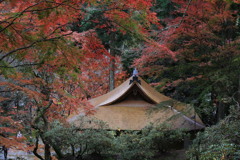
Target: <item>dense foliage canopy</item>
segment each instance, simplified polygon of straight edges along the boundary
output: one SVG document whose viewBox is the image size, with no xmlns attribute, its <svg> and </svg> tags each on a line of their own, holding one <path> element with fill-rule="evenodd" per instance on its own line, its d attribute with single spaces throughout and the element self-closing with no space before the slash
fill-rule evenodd
<svg viewBox="0 0 240 160">
<path fill-rule="evenodd" d="M 80 128 L 71 128 L 65 119 L 73 113 L 83 115 L 94 114 L 94 108 L 88 103 L 88 99 L 105 93 L 121 82 L 131 72 L 133 67 L 138 67 L 142 77 L 166 95 L 183 102 L 192 104 L 206 125 L 210 127 L 226 117 L 221 123 L 208 129 L 203 133 L 199 134 L 193 146 L 201 148 L 188 151 L 191 158 L 198 155 L 200 159 L 211 159 L 218 158 L 225 159 L 239 156 L 239 141 L 228 135 L 238 134 L 235 129 L 238 124 L 239 117 L 231 112 L 231 107 L 239 113 L 240 93 L 240 4 L 239 0 L 98 0 L 0 0 L 0 145 L 9 148 L 25 150 L 32 150 L 39 159 L 51 160 L 51 147 L 59 158 L 64 158 L 62 151 L 70 146 L 73 157 L 82 157 L 86 152 L 77 149 L 87 145 L 89 153 L 101 154 L 104 147 L 104 153 L 117 151 L 126 159 L 133 159 L 140 155 L 144 160 L 168 149 L 168 146 L 162 147 L 158 142 L 165 144 L 172 144 L 164 141 L 163 137 L 169 137 L 168 141 L 175 143 L 175 139 L 182 138 L 180 132 L 173 131 L 173 138 L 164 132 L 158 133 L 158 128 L 149 128 L 139 133 L 124 134 L 116 140 L 110 132 L 92 130 L 84 131 Z M 207 140 L 212 135 L 217 135 L 221 141 L 217 148 L 215 139 Z M 16 135 L 20 130 L 24 136 L 18 139 Z M 105 144 L 102 148 L 94 148 L 98 143 Z M 44 148 L 44 155 L 39 154 L 39 148 Z M 70 134 L 74 135 L 71 140 L 65 138 Z M 39 145 L 39 139 L 42 139 L 43 146 Z M 209 155 L 209 150 L 217 154 Z M 138 149 L 133 150 L 133 145 Z M 118 147 L 115 143 L 120 143 Z"/>
</svg>

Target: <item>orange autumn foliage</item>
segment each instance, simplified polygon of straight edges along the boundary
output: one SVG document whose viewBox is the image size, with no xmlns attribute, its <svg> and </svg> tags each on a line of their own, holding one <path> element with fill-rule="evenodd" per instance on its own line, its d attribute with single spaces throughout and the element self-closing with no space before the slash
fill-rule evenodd
<svg viewBox="0 0 240 160">
<path fill-rule="evenodd" d="M 108 85 L 109 65 L 111 59 L 116 59 L 117 74 L 116 79 L 118 84 L 122 80 L 125 74 L 121 69 L 120 58 L 111 56 L 96 33 L 96 29 L 104 27 L 111 26 L 107 33 L 119 31 L 124 33 L 138 30 L 133 34 L 144 35 L 141 37 L 148 37 L 147 28 L 153 23 L 157 23 L 157 17 L 150 9 L 152 5 L 152 0 L 121 1 L 75 0 L 6 0 L 0 2 L 0 79 L 1 77 L 0 87 L 2 94 L 0 100 L 1 104 L 0 113 L 1 130 L 0 137 L 0 145 L 22 149 L 28 147 L 25 145 L 21 145 L 22 141 L 16 139 L 16 133 L 20 130 L 24 132 L 29 138 L 29 130 L 36 130 L 41 133 L 48 129 L 47 124 L 55 120 L 64 122 L 67 116 L 74 112 L 82 112 L 88 114 L 94 113 L 93 107 L 87 103 L 88 98 L 97 96 L 108 91 Z M 96 19 L 96 26 L 86 31 L 79 33 L 71 31 L 71 25 L 78 21 L 83 21 L 92 9 L 97 9 L 102 10 L 102 16 L 108 20 L 104 25 L 100 24 Z M 139 21 L 133 18 L 137 12 L 146 14 L 146 18 Z M 46 122 L 46 127 L 40 127 L 36 124 L 40 121 Z M 84 27 L 84 23 L 78 27 Z M 134 25 L 128 25 L 129 22 Z"/>
</svg>

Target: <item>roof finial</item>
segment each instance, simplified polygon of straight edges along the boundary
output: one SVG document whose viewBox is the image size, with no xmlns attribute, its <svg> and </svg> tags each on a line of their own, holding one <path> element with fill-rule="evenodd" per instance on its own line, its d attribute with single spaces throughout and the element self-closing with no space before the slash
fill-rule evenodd
<svg viewBox="0 0 240 160">
<path fill-rule="evenodd" d="M 135 67 L 133 71 L 133 76 L 138 76 L 138 71 Z"/>
<path fill-rule="evenodd" d="M 134 68 L 132 78 L 132 80 L 130 80 L 129 85 L 133 83 L 135 81 L 139 83 L 141 86 L 141 82 L 138 78 L 138 72 L 136 68 Z"/>
</svg>

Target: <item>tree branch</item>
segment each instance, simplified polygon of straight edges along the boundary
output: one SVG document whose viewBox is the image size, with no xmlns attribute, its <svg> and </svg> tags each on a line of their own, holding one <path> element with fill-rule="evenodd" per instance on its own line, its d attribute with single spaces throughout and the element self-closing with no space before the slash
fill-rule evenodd
<svg viewBox="0 0 240 160">
<path fill-rule="evenodd" d="M 34 155 L 39 158 L 39 159 L 44 160 L 44 158 L 42 156 L 37 153 L 38 147 L 39 137 L 36 137 L 35 147 L 33 151 Z"/>
<path fill-rule="evenodd" d="M 21 47 L 13 50 L 7 53 L 3 56 L 0 58 L 0 62 L 1 61 L 5 58 L 9 56 L 18 51 L 30 48 L 36 44 L 41 42 L 50 41 L 62 38 L 63 37 L 67 36 L 73 33 L 74 32 L 69 32 L 71 33 L 65 34 L 57 37 L 46 39 L 48 38 L 43 38 L 34 42 L 33 42 L 30 44 L 26 46 Z M 52 35 L 55 31 L 53 32 L 46 37 L 48 37 Z"/>
<path fill-rule="evenodd" d="M 16 91 L 16 89 L 11 89 L 13 90 L 1 90 L 0 93 L 11 92 Z"/>
<path fill-rule="evenodd" d="M 192 1 L 193 0 L 189 0 L 184 12 L 182 17 L 178 24 L 172 25 L 171 25 L 160 30 L 160 32 L 166 31 L 167 30 L 171 28 L 176 28 L 180 27 L 180 26 L 183 22 L 186 15 L 186 13 Z"/>
<path fill-rule="evenodd" d="M 10 22 L 5 21 L 7 22 L 5 23 L 9 23 L 9 24 L 0 30 L 0 33 L 4 31 L 5 30 L 10 26 L 21 16 L 30 8 L 34 7 L 40 4 L 41 3 L 45 2 L 44 1 L 40 1 L 42 2 L 39 2 L 33 5 L 26 8 L 21 12 L 14 18 L 15 17 L 11 17 L 8 19 L 12 19 L 12 18 L 14 19 Z"/>
<path fill-rule="evenodd" d="M 41 110 L 38 111 L 41 112 L 36 114 L 38 114 L 36 118 L 35 118 L 33 122 L 36 123 L 42 116 L 47 110 L 48 108 L 49 110 L 50 106 L 54 103 L 52 102 L 54 101 L 50 100 L 49 104 Z"/>
<path fill-rule="evenodd" d="M 67 4 L 64 3 L 69 1 L 65 1 L 61 3 L 51 1 L 45 0 L 46 2 L 55 4 L 59 5 L 60 4 L 71 8 L 75 10 L 83 10 L 78 8 L 77 8 Z"/>
<path fill-rule="evenodd" d="M 0 68 L 15 68 L 19 67 L 32 66 L 43 64 L 44 63 L 35 63 L 31 64 L 22 64 L 14 66 L 0 66 Z"/>
<path fill-rule="evenodd" d="M 57 2 L 57 6 L 47 8 L 39 9 L 28 10 L 24 12 L 39 12 L 48 10 L 57 8 L 62 5 L 62 3 L 67 2 L 65 1 L 61 3 L 58 3 Z M 46 2 L 47 2 L 47 1 L 46 0 Z"/>
<path fill-rule="evenodd" d="M 30 12 L 39 12 L 53 9 L 57 8 L 62 5 L 66 5 L 64 3 L 68 1 L 65 1 L 61 3 L 54 3 L 57 6 L 51 7 L 40 9 L 35 9 L 29 10 L 29 9 L 34 7 L 40 4 L 45 2 L 49 3 L 53 3 L 53 2 L 48 1 L 44 0 L 46 1 L 41 1 L 26 8 L 22 11 L 19 13 L 18 14 L 18 15 L 13 17 L 9 17 L 9 18 L 3 21 L 2 20 L 0 24 L 3 23 L 8 23 L 8 25 L 1 29 L 0 32 L 4 31 L 6 29 L 12 25 L 17 19 L 25 13 Z M 6 20 L 11 20 L 9 19 L 13 19 L 9 22 Z"/>
</svg>

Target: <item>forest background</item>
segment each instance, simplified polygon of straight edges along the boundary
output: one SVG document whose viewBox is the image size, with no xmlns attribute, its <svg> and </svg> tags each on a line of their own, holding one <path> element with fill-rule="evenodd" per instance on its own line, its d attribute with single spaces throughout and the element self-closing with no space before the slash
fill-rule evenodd
<svg viewBox="0 0 240 160">
<path fill-rule="evenodd" d="M 87 100 L 107 92 L 129 77 L 134 67 L 139 68 L 139 74 L 160 92 L 182 102 L 192 104 L 196 111 L 208 128 L 198 135 L 189 153 L 190 158 L 228 158 L 237 159 L 240 154 L 239 120 L 240 86 L 240 75 L 239 71 L 240 59 L 240 0 L 116 0 L 69 0 L 0 0 L 0 107 L 0 120 L 1 124 L 0 139 L 1 145 L 24 150 L 32 150 L 38 158 L 47 160 L 51 159 L 50 148 L 54 149 L 59 159 L 66 158 L 63 145 L 72 147 L 72 156 L 76 158 L 84 154 L 76 149 L 75 142 L 67 142 L 60 147 L 52 141 L 53 130 L 56 120 L 68 129 L 70 129 L 66 121 L 67 117 L 75 112 L 87 114 L 94 114 L 94 110 Z M 44 142 L 44 156 L 38 154 L 39 138 Z M 25 135 L 21 138 L 16 138 L 17 131 L 22 131 Z M 141 154 L 137 151 L 131 155 L 127 155 L 128 158 Z M 144 158 L 153 156 L 151 153 L 147 155 L 140 155 Z M 96 147 L 96 140 L 91 142 Z M 94 134 L 86 132 L 85 136 Z M 31 146 L 27 145 L 27 141 Z"/>
</svg>

